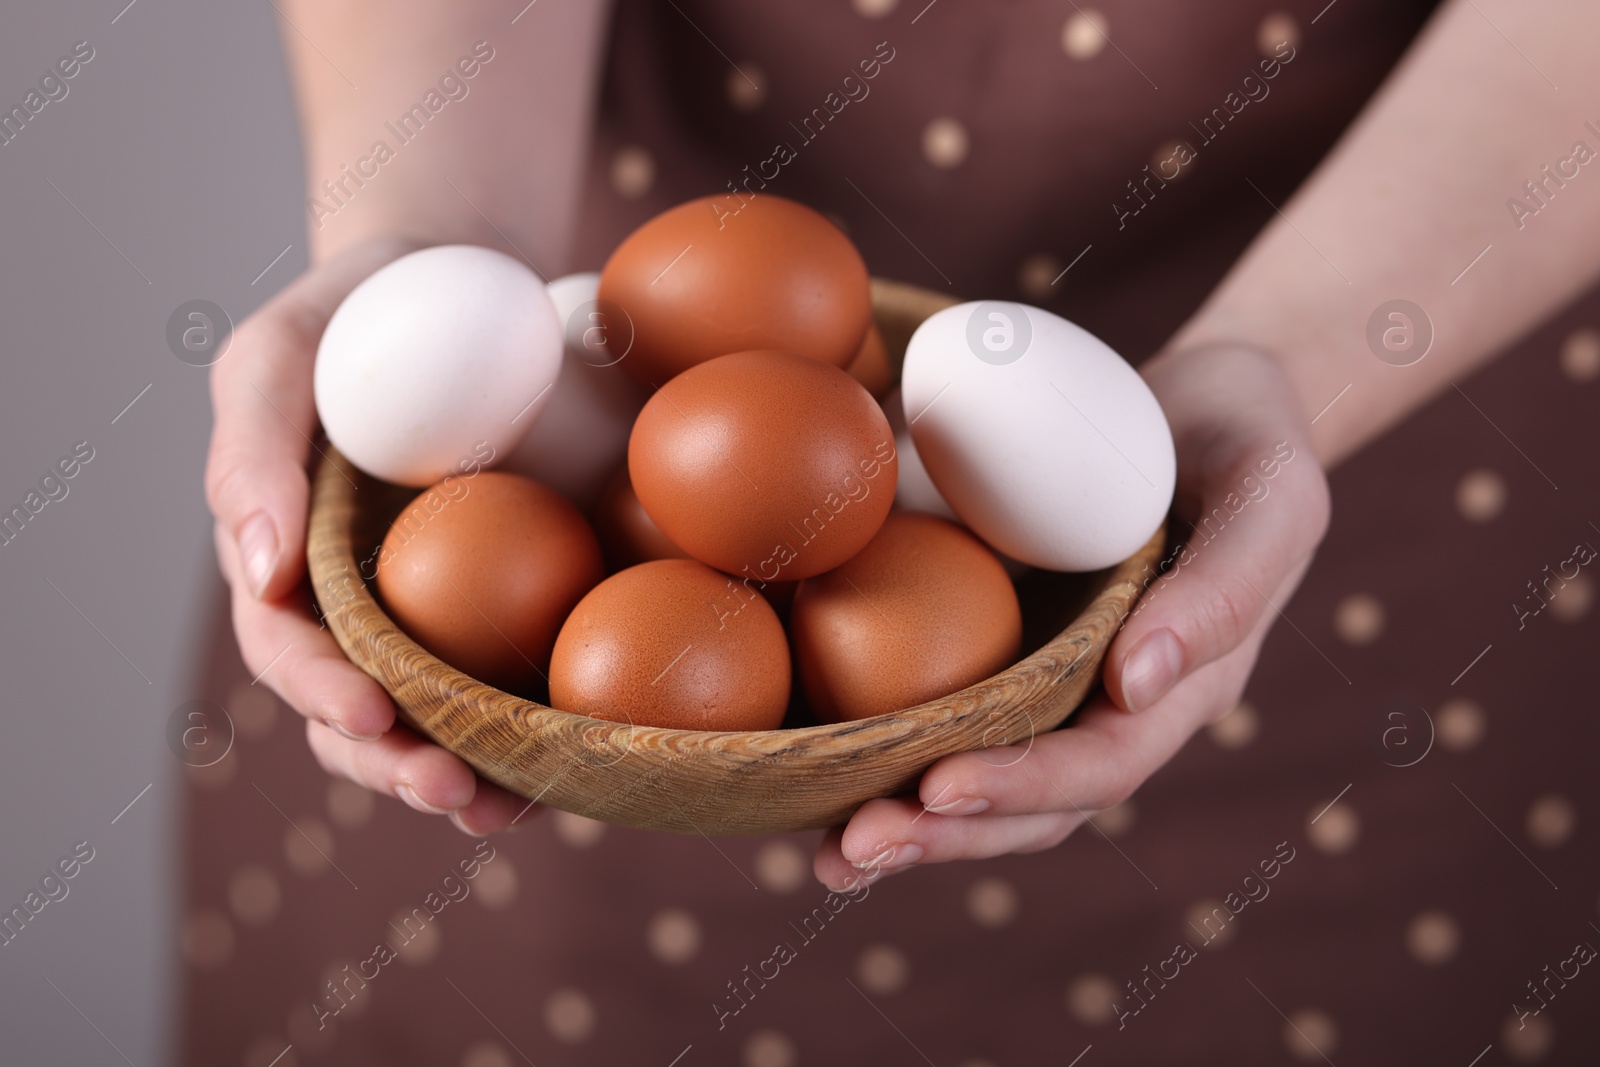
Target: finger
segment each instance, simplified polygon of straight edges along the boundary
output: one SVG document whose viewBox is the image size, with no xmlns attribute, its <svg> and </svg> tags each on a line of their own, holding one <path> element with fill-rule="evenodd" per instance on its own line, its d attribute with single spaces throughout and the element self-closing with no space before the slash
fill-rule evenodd
<svg viewBox="0 0 1600 1067">
<path fill-rule="evenodd" d="M 1252 666 L 1260 639 L 1253 639 L 1248 646 L 1201 670 L 1147 715 L 1131 716 L 1116 708 L 1103 694 L 1093 699 L 1070 728 L 1041 735 L 1027 744 L 958 754 L 941 760 L 922 777 L 918 799 L 892 798 L 868 801 L 835 839 L 825 839 L 813 864 L 818 879 L 836 889 L 863 863 L 892 873 L 915 864 L 990 857 L 1053 847 L 1086 822 L 1092 813 L 1122 803 L 1152 773 L 1166 762 L 1204 721 L 1217 717 L 1219 705 L 1233 706 Z"/>
<path fill-rule="evenodd" d="M 1235 417 L 1220 434 L 1213 419 L 1196 416 L 1192 430 L 1180 421 L 1174 428 L 1180 464 L 1179 481 L 1195 499 L 1179 502 L 1178 514 L 1191 514 L 1194 522 L 1174 532 L 1184 542 L 1170 558 L 1167 571 L 1150 582 L 1107 655 L 1103 677 L 1106 690 L 1118 707 L 1134 712 L 1151 707 L 1183 677 L 1238 647 L 1263 616 L 1277 614 L 1271 595 L 1289 571 L 1308 560 L 1327 527 L 1329 509 L 1327 485 L 1303 428 L 1247 414 Z M 1280 412 L 1295 401 L 1277 377 L 1270 377 L 1226 402 L 1246 412 Z M 1168 390 L 1217 390 L 1216 381 L 1200 384 L 1181 380 L 1190 369 L 1171 373 L 1179 381 L 1152 381 Z M 1227 368 L 1213 361 L 1204 368 L 1218 379 Z M 1261 377 L 1240 373 L 1233 380 L 1254 381 Z"/>
<path fill-rule="evenodd" d="M 813 872 L 818 881 L 834 891 L 853 892 L 862 887 L 874 884 L 882 879 L 912 868 L 906 866 L 891 868 L 869 863 L 863 867 L 858 867 L 845 858 L 841 850 L 841 842 L 845 827 L 837 826 L 830 829 L 819 844 L 813 859 Z"/>
<path fill-rule="evenodd" d="M 213 513 L 240 550 L 240 576 L 251 595 L 265 600 L 281 597 L 294 587 L 304 567 L 304 544 L 308 486 L 306 465 L 316 425 L 312 367 L 323 329 L 340 301 L 366 276 L 413 246 L 396 240 L 360 245 L 298 279 L 239 326 L 225 355 L 213 368 L 211 382 L 215 421 L 206 470 L 206 495 Z"/>
<path fill-rule="evenodd" d="M 871 800 L 854 814 L 844 830 L 840 844 L 842 855 L 853 865 L 871 864 L 891 871 L 917 863 L 986 858 L 1018 852 L 1038 851 L 1061 842 L 1085 817 L 1057 802 L 1056 809 L 1034 814 L 1010 816 L 997 815 L 943 816 L 926 811 L 918 801 L 905 798 Z"/>
<path fill-rule="evenodd" d="M 415 810 L 433 814 L 448 814 L 465 808 L 473 801 L 478 786 L 475 774 L 463 760 L 401 726 L 375 741 L 351 741 L 315 721 L 307 721 L 307 741 L 316 759 L 327 772 L 345 777 L 374 791 L 397 797 Z"/>
<path fill-rule="evenodd" d="M 396 714 L 392 700 L 377 682 L 350 663 L 329 632 L 313 621 L 304 593 L 273 601 L 260 601 L 251 596 L 238 578 L 239 550 L 218 524 L 215 540 L 220 564 L 232 587 L 232 621 L 246 667 L 257 684 L 267 685 L 300 714 L 356 740 L 373 740 L 394 726 Z"/>
<path fill-rule="evenodd" d="M 1235 705 L 1259 651 L 1260 637 L 1251 637 L 1243 647 L 1198 671 L 1145 714 L 1130 715 L 1117 708 L 1103 693 L 1092 698 L 1068 728 L 1039 734 L 1030 743 L 952 755 L 936 763 L 921 779 L 918 795 L 931 813 L 959 821 L 976 816 L 1022 816 L 1063 810 L 1082 817 L 1123 803 L 1201 727 Z"/>
<path fill-rule="evenodd" d="M 1042 733 L 1020 744 L 952 755 L 931 766 L 919 782 L 919 797 L 931 812 L 948 816 L 1031 814 L 1068 808 L 1083 817 L 1123 803 L 1199 729 L 1235 708 L 1276 616 L 1263 616 L 1239 648 L 1195 672 L 1144 714 L 1130 716 L 1116 707 L 1104 693 L 1096 694 L 1066 728 Z M 1287 599 L 1307 569 L 1304 563 L 1287 574 L 1271 593 L 1275 599 Z"/>
<path fill-rule="evenodd" d="M 451 822 L 466 834 L 481 837 L 493 833 L 517 828 L 532 820 L 543 809 L 531 801 L 479 776 L 476 782 L 476 792 L 468 804 L 450 815 Z"/>
</svg>

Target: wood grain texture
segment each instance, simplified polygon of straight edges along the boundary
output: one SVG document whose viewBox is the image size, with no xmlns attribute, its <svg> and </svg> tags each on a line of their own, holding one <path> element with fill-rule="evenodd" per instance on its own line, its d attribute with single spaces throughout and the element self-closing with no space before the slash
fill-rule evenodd
<svg viewBox="0 0 1600 1067">
<path fill-rule="evenodd" d="M 712 835 L 754 834 L 826 827 L 841 823 L 866 800 L 907 790 L 932 763 L 955 752 L 1018 742 L 1063 723 L 1097 681 L 1102 656 L 1142 588 L 1140 578 L 1159 557 L 1165 536 L 1160 530 L 1138 554 L 1109 571 L 1073 576 L 1039 574 L 1022 580 L 1026 622 L 1040 647 L 1003 672 L 943 699 L 864 721 L 757 732 L 677 731 L 601 721 L 564 712 L 489 687 L 451 668 L 411 641 L 384 612 L 368 588 L 372 553 L 392 518 L 417 492 L 368 478 L 330 447 L 315 475 L 308 538 L 308 564 L 315 594 L 331 630 L 348 657 L 389 691 L 406 723 L 472 765 L 481 775 L 520 795 L 591 818 L 640 828 Z M 874 280 L 874 308 L 896 375 L 910 334 L 925 317 L 957 300 L 903 284 Z"/>
</svg>

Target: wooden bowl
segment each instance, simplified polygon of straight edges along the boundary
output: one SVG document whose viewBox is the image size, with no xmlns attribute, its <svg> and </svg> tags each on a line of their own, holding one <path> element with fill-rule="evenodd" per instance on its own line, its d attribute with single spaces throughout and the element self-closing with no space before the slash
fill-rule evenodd
<svg viewBox="0 0 1600 1067">
<path fill-rule="evenodd" d="M 756 732 L 705 732 L 630 726 L 564 712 L 490 687 L 454 669 L 417 645 L 384 613 L 363 578 L 390 522 L 418 492 L 365 476 L 331 447 L 315 474 L 308 537 L 309 575 L 327 623 L 346 655 L 390 692 L 405 723 L 514 793 L 597 820 L 654 830 L 725 835 L 788 831 L 840 825 L 865 801 L 911 789 L 926 767 L 952 753 L 1023 741 L 1061 724 L 1096 683 L 1102 656 L 1142 588 L 1138 579 L 1163 549 L 1161 530 L 1133 558 L 1110 570 L 1078 576 L 1031 571 L 1017 583 L 1024 610 L 1024 649 L 1034 650 L 1001 673 L 939 700 L 863 721 Z M 873 282 L 874 313 L 897 375 L 910 334 L 923 319 L 957 300 L 899 283 Z"/>
</svg>

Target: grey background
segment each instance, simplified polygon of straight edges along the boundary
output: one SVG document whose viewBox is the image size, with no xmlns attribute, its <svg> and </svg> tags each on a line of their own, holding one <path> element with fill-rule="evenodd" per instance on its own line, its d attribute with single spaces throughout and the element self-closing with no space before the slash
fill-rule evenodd
<svg viewBox="0 0 1600 1067">
<path fill-rule="evenodd" d="M 306 260 L 299 149 L 279 46 L 279 17 L 270 4 L 218 5 L 185 0 L 71 1 L 7 6 L 0 38 L 0 105 L 9 111 L 77 41 L 88 40 L 96 55 L 12 142 L 1 148 L 4 358 L 0 365 L 0 510 L 10 510 L 77 441 L 89 440 L 96 456 L 0 555 L 5 721 L 0 781 L 0 912 L 16 907 L 56 861 L 86 839 L 96 856 L 0 955 L 0 1063 L 157 1065 L 173 1061 L 179 894 L 180 765 L 166 747 L 163 728 L 172 709 L 192 697 L 215 573 L 202 480 L 210 418 L 206 371 L 182 364 L 165 345 L 166 320 L 176 305 L 197 297 L 216 301 L 238 321 L 303 268 Z M 251 281 L 289 244 L 291 249 L 254 285 Z"/>
</svg>

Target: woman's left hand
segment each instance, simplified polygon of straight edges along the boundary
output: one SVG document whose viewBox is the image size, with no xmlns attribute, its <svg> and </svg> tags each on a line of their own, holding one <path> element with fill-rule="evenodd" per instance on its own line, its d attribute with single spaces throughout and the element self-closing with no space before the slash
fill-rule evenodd
<svg viewBox="0 0 1600 1067">
<path fill-rule="evenodd" d="M 1104 662 L 1103 684 L 1067 726 L 1012 745 L 953 755 L 934 764 L 921 779 L 917 797 L 871 800 L 821 842 L 813 866 L 818 879 L 834 889 L 915 865 L 1043 850 L 1058 844 L 1093 814 L 1122 803 L 1196 732 L 1236 707 L 1266 634 L 1305 572 L 1329 522 L 1327 481 L 1311 447 L 1310 429 L 1287 377 L 1271 355 L 1238 345 L 1163 354 L 1141 369 L 1171 424 L 1178 459 L 1174 522 L 1216 515 L 1209 535 L 1174 528 L 1174 540 L 1187 540 L 1175 567 L 1149 585 L 1142 601 L 1113 642 Z"/>
</svg>

